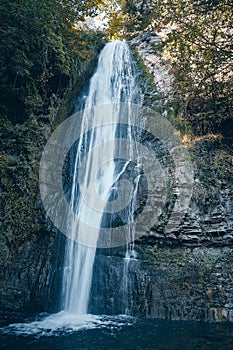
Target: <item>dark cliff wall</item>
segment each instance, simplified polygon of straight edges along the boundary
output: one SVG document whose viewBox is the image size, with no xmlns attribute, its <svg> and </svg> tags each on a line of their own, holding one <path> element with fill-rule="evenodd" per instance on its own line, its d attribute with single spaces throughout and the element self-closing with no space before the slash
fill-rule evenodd
<svg viewBox="0 0 233 350">
<path fill-rule="evenodd" d="M 90 311 L 100 313 L 123 313 L 127 307 L 131 315 L 177 319 L 193 319 L 211 321 L 233 320 L 232 245 L 233 241 L 232 222 L 233 205 L 232 200 L 232 142 L 231 135 L 223 130 L 222 137 L 207 136 L 193 139 L 188 146 L 194 163 L 195 179 L 193 195 L 188 211 L 179 228 L 171 234 L 165 235 L 163 229 L 163 220 L 150 223 L 150 228 L 141 239 L 136 242 L 137 259 L 129 261 L 127 293 L 123 290 L 123 276 L 125 248 L 110 250 L 98 251 L 94 270 Z M 55 96 L 48 115 L 33 116 L 24 124 L 15 126 L 3 121 L 3 154 L 0 159 L 2 172 L 1 179 L 1 187 L 3 202 L 1 209 L 1 226 L 0 257 L 1 263 L 0 310 L 24 310 L 35 312 L 57 309 L 64 248 L 64 239 L 52 226 L 45 217 L 38 191 L 38 165 L 43 147 L 52 130 L 66 115 L 68 95 L 65 101 L 58 101 Z M 162 98 L 163 91 L 158 91 L 158 87 L 146 87 L 146 103 L 152 107 L 158 107 L 158 99 L 164 102 L 167 98 Z M 90 70 L 88 67 L 79 78 L 78 85 L 80 89 Z M 161 67 L 160 74 L 163 79 L 169 79 Z M 156 69 L 151 60 L 154 71 Z"/>
<path fill-rule="evenodd" d="M 124 292 L 124 265 L 125 247 L 98 252 L 96 259 L 92 286 L 91 311 L 102 313 L 124 313 L 127 307 L 130 315 L 176 319 L 214 321 L 233 321 L 233 279 L 232 275 L 233 263 L 233 195 L 232 170 L 233 161 L 232 136 L 230 132 L 231 124 L 229 120 L 223 128 L 222 124 L 216 134 L 195 135 L 195 130 L 188 143 L 184 140 L 189 150 L 193 162 L 194 176 L 194 182 L 192 198 L 185 216 L 177 229 L 165 235 L 163 215 L 157 222 L 150 221 L 151 228 L 144 231 L 145 235 L 136 242 L 135 249 L 137 253 L 137 259 L 133 259 L 129 262 L 128 273 L 128 287 Z M 144 33 L 139 37 L 135 38 L 132 43 L 137 52 L 136 56 L 143 71 L 140 76 L 144 80 L 145 105 L 162 111 L 167 108 L 166 117 L 170 119 L 176 127 L 177 123 L 175 114 L 176 106 L 169 101 L 169 94 L 173 95 L 171 79 L 156 47 L 160 40 L 152 33 Z M 174 200 L 171 195 L 170 201 Z"/>
<path fill-rule="evenodd" d="M 118 254 L 106 256 L 102 255 L 97 257 L 93 285 L 91 311 L 110 314 L 119 313 L 124 313 L 127 305 L 130 315 L 157 318 L 179 320 L 225 321 L 233 321 L 232 288 L 233 284 L 232 273 L 232 248 L 207 248 L 163 247 L 140 245 L 136 247 L 138 254 L 138 259 L 133 260 L 129 263 L 127 300 L 124 300 L 123 285 L 123 270 L 124 266 L 122 254 Z"/>
<path fill-rule="evenodd" d="M 74 68 L 75 75 L 70 77 L 70 81 L 62 98 L 53 94 L 47 113 L 32 115 L 24 122 L 19 124 L 14 124 L 3 116 L 1 120 L 1 152 L 0 159 L 1 181 L 0 187 L 1 195 L 0 255 L 0 310 L 36 312 L 57 310 L 59 303 L 59 294 L 63 262 L 64 246 L 64 237 L 53 226 L 46 217 L 46 214 L 42 205 L 39 192 L 39 164 L 43 149 L 51 133 L 72 111 L 74 97 L 78 95 L 95 68 L 97 55 L 105 42 L 101 39 L 94 49 L 96 57 L 91 60 L 83 62 L 81 66 Z"/>
<path fill-rule="evenodd" d="M 231 150 L 226 144 L 215 140 L 199 141 L 191 150 L 195 156 L 196 163 L 194 192 L 188 211 L 181 224 L 176 231 L 166 236 L 162 228 L 157 225 L 153 227 L 140 240 L 136 241 L 135 249 L 137 253 L 137 259 L 131 260 L 129 264 L 127 293 L 123 292 L 124 261 L 125 247 L 112 250 L 100 251 L 96 259 L 91 302 L 92 310 L 96 312 L 123 313 L 128 304 L 129 313 L 133 315 L 174 319 L 217 321 L 233 321 L 233 238 L 232 223 L 233 203 L 232 203 Z"/>
</svg>

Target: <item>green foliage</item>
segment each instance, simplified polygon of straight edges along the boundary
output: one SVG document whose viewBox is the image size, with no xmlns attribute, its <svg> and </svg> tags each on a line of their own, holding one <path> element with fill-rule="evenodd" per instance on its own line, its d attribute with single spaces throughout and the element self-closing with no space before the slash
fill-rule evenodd
<svg viewBox="0 0 233 350">
<path fill-rule="evenodd" d="M 95 13 L 99 1 L 87 1 L 29 0 L 2 0 L 0 4 L 1 20 L 0 31 L 1 35 L 0 50 L 0 92 L 1 96 L 0 107 L 0 113 L 7 116 L 15 123 L 24 121 L 33 112 L 39 114 L 46 111 L 50 103 L 51 96 L 55 94 L 61 96 L 69 85 L 74 69 L 78 70 L 82 63 L 92 58 L 96 45 L 100 40 L 101 34 L 97 33 L 89 35 L 79 30 L 75 30 L 73 25 L 76 20 L 82 19 L 84 15 Z"/>
<path fill-rule="evenodd" d="M 181 128 L 192 129 L 195 134 L 202 134 L 219 131 L 220 124 L 227 120 L 232 119 L 233 97 L 233 5 L 231 0 L 158 0 L 154 1 L 148 0 L 143 1 L 123 0 L 118 0 L 113 7 L 108 30 L 110 37 L 120 37 L 131 38 L 147 28 L 154 31 L 160 35 L 163 43 L 163 56 L 165 60 L 172 68 L 174 90 L 174 105 L 176 106 L 178 119 L 182 119 Z"/>
<path fill-rule="evenodd" d="M 108 7 L 109 17 L 109 26 L 107 30 L 108 35 L 112 39 L 121 38 L 119 39 L 125 38 L 129 39 L 135 36 L 140 31 L 146 28 L 150 24 L 151 18 L 151 13 L 149 3 L 147 0 L 120 0 L 112 2 L 107 1 L 106 6 Z"/>
<path fill-rule="evenodd" d="M 37 210 L 36 203 L 38 192 L 38 171 L 40 151 L 45 140 L 42 132 L 42 128 L 37 124 L 36 120 L 27 121 L 24 125 L 20 125 L 14 126 L 10 121 L 1 118 L 1 143 L 2 143 L 0 159 L 1 197 L 1 213 L 2 223 L 1 232 L 9 249 L 18 247 L 27 239 L 32 239 L 34 234 L 39 230 L 39 226 L 36 220 Z"/>
<path fill-rule="evenodd" d="M 221 195 L 221 191 L 232 182 L 232 151 L 222 139 L 216 139 L 204 137 L 200 137 L 193 146 L 193 150 L 195 157 L 195 161 L 197 168 L 197 173 L 199 181 L 195 183 L 193 191 L 193 198 L 202 210 L 204 214 L 208 214 L 220 205 L 222 201 Z"/>
<path fill-rule="evenodd" d="M 0 133 L 0 215 L 1 219 L 0 240 L 0 263 L 16 254 L 25 243 L 38 237 L 41 233 L 45 234 L 47 227 L 39 195 L 38 177 L 41 154 L 49 134 L 54 127 L 65 118 L 72 91 L 80 90 L 85 78 L 90 72 L 93 60 L 97 55 L 104 42 L 103 33 L 92 31 L 83 31 L 75 28 L 74 22 L 83 19 L 84 15 L 94 15 L 101 1 L 22 0 L 1 0 L 0 5 L 1 18 L 0 29 L 1 40 L 0 45 L 0 122 L 1 126 Z"/>
<path fill-rule="evenodd" d="M 173 1 L 169 0 L 161 0 L 156 3 L 153 8 L 154 18 L 153 25 L 156 30 L 163 33 L 164 47 L 166 59 L 172 66 L 172 72 L 174 76 L 175 97 L 178 104 L 182 107 L 180 111 L 184 119 L 189 122 L 196 133 L 200 134 L 217 131 L 219 126 L 223 121 L 232 117 L 233 95 L 233 47 L 232 43 L 233 27 L 233 6 L 231 1 L 227 0 L 198 0 L 177 0 Z"/>
</svg>

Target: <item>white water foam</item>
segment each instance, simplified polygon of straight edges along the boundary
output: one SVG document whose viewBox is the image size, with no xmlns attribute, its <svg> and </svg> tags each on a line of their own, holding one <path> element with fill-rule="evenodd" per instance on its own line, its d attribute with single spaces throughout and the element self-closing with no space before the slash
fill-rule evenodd
<svg viewBox="0 0 233 350">
<path fill-rule="evenodd" d="M 63 311 L 49 316 L 45 315 L 39 316 L 39 319 L 31 322 L 19 323 L 12 324 L 8 326 L 0 328 L 0 334 L 9 334 L 30 336 L 32 335 L 37 337 L 52 336 L 58 336 L 61 334 L 81 331 L 82 330 L 87 330 L 101 328 L 120 328 L 124 326 L 128 326 L 133 325 L 134 319 L 124 315 L 112 316 L 98 316 L 89 314 L 85 315 L 79 315 Z"/>
</svg>

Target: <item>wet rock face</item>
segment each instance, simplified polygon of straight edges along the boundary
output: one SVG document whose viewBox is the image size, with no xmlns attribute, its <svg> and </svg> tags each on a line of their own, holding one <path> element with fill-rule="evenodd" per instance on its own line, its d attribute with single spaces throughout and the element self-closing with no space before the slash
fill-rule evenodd
<svg viewBox="0 0 233 350">
<path fill-rule="evenodd" d="M 150 232 L 146 234 L 146 240 L 152 244 L 158 243 L 191 247 L 232 247 L 233 241 L 233 207 L 232 160 L 232 150 L 223 142 L 207 140 L 200 142 L 191 149 L 190 152 L 194 160 L 193 164 L 194 172 L 194 181 L 192 197 L 188 208 L 186 214 L 177 228 L 167 235 L 163 235 L 163 223 L 160 219 L 155 227 L 154 226 Z"/>
<path fill-rule="evenodd" d="M 164 231 L 165 222 L 163 216 L 159 217 L 157 221 L 145 235 L 136 241 L 137 259 L 131 259 L 128 265 L 127 285 L 124 281 L 125 247 L 107 251 L 99 251 L 96 258 L 93 279 L 91 305 L 90 309 L 92 312 L 113 314 L 118 313 L 124 313 L 127 308 L 130 315 L 168 319 L 195 320 L 214 322 L 233 321 L 233 228 L 233 222 L 232 151 L 228 144 L 221 141 L 203 140 L 195 144 L 190 151 L 194 161 L 194 175 L 195 181 L 191 201 L 186 214 L 177 229 L 166 235 Z"/>
<path fill-rule="evenodd" d="M 81 91 L 95 68 L 97 56 L 103 45 L 104 41 L 100 40 L 94 50 L 95 54 L 91 62 L 83 61 L 78 67 L 74 67 L 72 75 L 67 80 L 67 86 L 63 97 L 52 94 L 50 104 L 47 112 L 30 116 L 26 122 L 14 125 L 5 116 L 1 118 L 1 145 L 0 166 L 0 192 L 1 196 L 0 209 L 0 310 L 26 312 L 56 311 L 58 307 L 61 279 L 63 269 L 64 239 L 55 229 L 46 216 L 39 194 L 39 166 L 43 149 L 53 129 L 66 118 L 67 114 L 72 113 L 74 101 L 69 101 Z"/>
<path fill-rule="evenodd" d="M 123 293 L 124 260 L 119 251 L 109 255 L 104 254 L 97 256 L 92 291 L 91 312 L 114 314 L 125 312 L 124 308 L 127 304 L 129 314 L 138 316 L 177 320 L 198 320 L 219 322 L 224 321 L 233 321 L 233 282 L 232 269 L 233 257 L 231 248 L 213 248 L 209 249 L 203 248 L 166 248 L 144 245 L 140 245 L 136 247 L 138 254 L 138 259 L 130 260 L 128 274 L 128 290 Z"/>
<path fill-rule="evenodd" d="M 207 140 L 198 143 L 191 150 L 195 162 L 194 166 L 195 180 L 192 198 L 188 210 L 179 227 L 169 234 L 165 234 L 163 228 L 166 224 L 161 216 L 149 232 L 148 232 L 136 242 L 137 259 L 130 260 L 128 267 L 128 275 L 127 291 L 124 291 L 124 248 L 107 252 L 100 252 L 96 258 L 91 305 L 94 312 L 123 313 L 128 306 L 129 314 L 148 317 L 189 320 L 200 320 L 211 322 L 233 321 L 233 277 L 232 273 L 233 265 L 233 236 L 232 167 L 231 149 L 226 143 Z"/>
<path fill-rule="evenodd" d="M 64 239 L 61 235 L 52 233 L 44 232 L 44 238 L 43 236 L 35 243 L 30 242 L 24 246 L 23 250 L 16 255 L 13 262 L 8 262 L 5 267 L 1 272 L 0 301 L 0 310 L 15 311 L 26 311 L 31 313 L 45 311 L 54 311 L 57 309 L 59 300 L 58 297 L 62 271 L 64 248 Z"/>
<path fill-rule="evenodd" d="M 137 259 L 131 259 L 128 265 L 127 280 L 127 287 L 124 280 L 125 248 L 106 251 L 99 251 L 96 257 L 93 277 L 90 307 L 90 312 L 111 314 L 124 313 L 127 308 L 130 315 L 168 319 L 193 320 L 200 320 L 211 322 L 233 321 L 233 222 L 232 143 L 229 139 L 217 139 L 209 137 L 204 137 L 196 140 L 189 148 L 191 157 L 193 159 L 194 183 L 192 197 L 186 214 L 177 228 L 168 234 L 165 233 L 166 221 L 166 215 L 160 215 L 156 222 L 151 219 L 154 213 L 148 213 L 148 220 L 144 227 L 150 223 L 150 229 L 145 231 L 143 236 L 136 243 Z M 163 80 L 156 70 L 151 58 L 147 63 L 148 52 L 152 50 L 153 42 L 158 40 L 154 35 L 148 33 L 142 37 L 135 38 L 132 44 L 136 46 L 150 72 L 157 76 L 162 84 Z M 174 199 L 174 188 L 166 199 L 171 203 Z M 166 93 L 156 83 L 159 93 Z M 154 53 L 154 60 L 159 59 Z"/>
<path fill-rule="evenodd" d="M 180 245 L 189 247 L 206 246 L 226 246 L 231 247 L 233 243 L 233 194 L 232 171 L 233 158 L 232 145 L 232 136 L 226 130 L 231 128 L 231 124 L 228 120 L 226 124 L 220 127 L 223 137 L 218 139 L 210 135 L 198 138 L 189 147 L 191 157 L 193 161 L 194 179 L 194 184 L 192 194 L 192 199 L 185 216 L 178 228 L 169 234 L 164 234 L 166 223 L 163 216 L 157 219 L 151 230 L 145 233 L 146 239 L 148 243 L 153 244 L 159 243 L 164 244 Z M 158 48 L 161 43 L 160 38 L 154 31 L 148 31 L 139 35 L 131 41 L 132 46 L 136 49 L 154 83 L 145 89 L 150 98 L 146 102 L 151 107 L 158 105 L 158 101 L 153 102 L 153 97 L 159 94 L 163 94 L 162 104 L 169 99 L 169 94 L 172 94 L 172 77 L 169 73 L 169 62 L 165 63 L 162 58 Z M 166 199 L 171 203 L 173 200 L 172 195 Z M 169 111 L 166 110 L 164 116 L 169 118 Z"/>
<path fill-rule="evenodd" d="M 192 199 L 186 215 L 177 230 L 168 235 L 164 234 L 165 219 L 162 215 L 156 223 L 151 220 L 152 213 L 148 213 L 147 229 L 142 238 L 136 242 L 137 259 L 130 260 L 128 266 L 127 288 L 124 279 L 124 265 L 125 247 L 112 250 L 98 251 L 94 268 L 90 308 L 90 312 L 113 314 L 124 313 L 127 308 L 130 315 L 176 319 L 215 321 L 233 321 L 233 250 L 233 222 L 232 149 L 218 141 L 199 141 L 190 151 L 194 159 L 195 180 Z M 31 312 L 56 311 L 59 303 L 59 293 L 63 266 L 64 238 L 52 231 L 47 222 L 42 222 L 41 214 L 37 214 L 37 220 L 43 229 L 38 240 L 29 242 L 15 255 L 6 257 L 8 243 L 0 244 L 1 258 L 7 265 L 0 272 L 1 278 L 0 291 L 0 310 L 27 310 Z M 162 89 L 163 84 L 168 85 L 166 79 L 170 79 L 166 74 L 163 67 L 158 67 L 159 56 L 151 51 L 159 39 L 148 32 L 140 39 L 134 39 L 134 44 L 139 47 L 140 53 L 154 75 L 157 88 L 161 93 L 168 93 Z M 171 193 L 171 197 L 166 199 L 172 201 L 175 193 Z"/>
</svg>

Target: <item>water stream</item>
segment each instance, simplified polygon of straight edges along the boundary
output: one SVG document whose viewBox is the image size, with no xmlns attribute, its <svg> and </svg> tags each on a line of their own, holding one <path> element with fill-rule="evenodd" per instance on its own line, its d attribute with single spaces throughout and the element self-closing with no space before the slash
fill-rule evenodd
<svg viewBox="0 0 233 350">
<path fill-rule="evenodd" d="M 118 194 L 118 183 L 132 166 L 132 158 L 137 164 L 137 151 L 133 145 L 134 134 L 130 127 L 123 131 L 119 130 L 118 125 L 121 121 L 121 110 L 119 106 L 119 101 L 128 104 L 128 122 L 136 116 L 130 112 L 131 104 L 136 103 L 140 105 L 143 100 L 136 82 L 135 71 L 128 45 L 117 40 L 106 45 L 100 54 L 97 68 L 90 82 L 88 92 L 84 102 L 80 138 L 76 148 L 70 192 L 70 205 L 73 212 L 77 213 L 77 217 L 67 217 L 67 223 L 70 234 L 66 244 L 60 312 L 51 315 L 41 314 L 34 317 L 26 317 L 16 318 L 12 324 L 12 317 L 4 323 L 0 329 L 1 343 L 3 349 L 9 350 L 17 348 L 24 349 L 130 349 L 158 349 L 177 350 L 183 348 L 193 350 L 197 349 L 216 350 L 222 348 L 232 350 L 233 333 L 230 325 L 215 325 L 191 322 L 178 322 L 144 319 L 129 316 L 131 305 L 128 274 L 131 261 L 137 257 L 134 245 L 135 234 L 134 215 L 137 205 L 137 196 L 140 185 L 141 172 L 134 167 L 132 183 L 132 199 L 124 213 L 124 221 L 127 225 L 124 231 L 125 239 L 125 255 L 122 259 L 123 274 L 118 290 L 123 290 L 122 301 L 123 315 L 112 316 L 88 314 L 90 294 L 95 257 L 102 227 L 106 224 L 106 217 L 114 225 L 115 215 L 104 216 L 106 207 L 109 202 L 114 202 Z M 117 149 L 120 143 L 109 142 L 115 140 L 122 132 L 127 134 L 129 160 L 122 162 L 116 162 Z M 97 105 L 106 105 L 111 124 L 99 127 L 91 128 L 97 118 L 101 122 L 101 117 L 98 112 Z M 84 221 L 91 222 L 93 229 L 92 235 L 85 228 Z M 88 150 L 95 149 L 101 149 L 101 154 L 97 156 Z M 103 154 L 110 160 L 103 165 L 102 160 Z M 101 198 L 98 202 L 98 210 L 95 210 L 96 198 Z M 88 206 L 89 201 L 94 205 Z"/>
<path fill-rule="evenodd" d="M 135 79 L 135 73 L 128 45 L 119 41 L 113 41 L 105 46 L 100 55 L 96 71 L 90 82 L 88 94 L 85 99 L 81 134 L 77 150 L 74 168 L 71 195 L 71 209 L 78 214 L 78 219 L 66 218 L 72 238 L 67 240 L 65 257 L 63 281 L 62 302 L 61 308 L 66 311 L 78 314 L 87 314 L 94 262 L 98 237 L 98 232 L 102 222 L 106 202 L 111 199 L 112 192 L 116 188 L 117 182 L 126 169 L 128 162 L 120 167 L 114 160 L 117 144 L 110 147 L 108 141 L 116 139 L 117 126 L 121 119 L 121 110 L 118 103 L 128 103 L 130 108 L 130 103 L 140 103 L 141 97 Z M 123 280 L 125 293 L 127 299 L 127 274 L 130 257 L 135 257 L 134 246 L 127 243 L 134 240 L 133 233 L 134 229 L 133 224 L 128 226 L 128 231 L 126 232 L 126 254 Z M 87 138 L 86 127 L 93 124 L 97 118 L 101 119 L 97 109 L 92 107 L 104 104 L 108 105 L 108 112 L 112 123 L 109 127 L 103 124 L 101 128 L 91 128 Z M 80 217 L 91 222 L 92 226 L 96 227 L 96 236 L 89 241 L 88 234 L 80 222 Z M 103 200 L 102 206 L 98 206 L 98 212 L 88 207 L 87 203 L 93 202 L 95 187 Z M 94 158 L 92 152 L 88 152 L 101 144 L 101 154 L 108 155 L 109 162 L 101 167 L 101 155 Z M 77 178 L 80 177 L 79 170 L 84 167 L 82 183 L 82 196 L 77 189 Z M 128 221 L 131 223 L 135 205 L 134 198 L 128 212 Z M 136 178 L 132 196 L 136 197 L 139 180 Z M 130 145 L 132 131 L 129 127 L 127 131 Z M 85 244 L 76 243 L 82 241 L 82 235 L 85 240 Z M 129 154 L 133 160 L 133 148 Z M 83 154 L 87 154 L 84 165 Z M 109 107 L 113 103 L 110 113 Z M 126 308 L 125 312 L 128 313 L 126 301 Z M 130 112 L 128 118 L 132 118 Z M 96 178 L 96 172 L 100 175 Z"/>
</svg>

